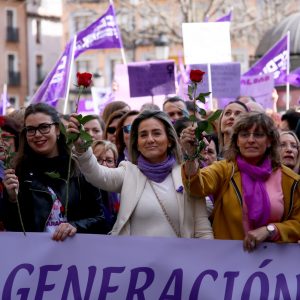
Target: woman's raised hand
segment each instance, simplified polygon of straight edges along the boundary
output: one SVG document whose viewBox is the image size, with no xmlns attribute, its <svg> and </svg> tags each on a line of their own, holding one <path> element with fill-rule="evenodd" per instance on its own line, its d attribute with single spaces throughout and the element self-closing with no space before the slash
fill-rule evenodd
<svg viewBox="0 0 300 300">
<path fill-rule="evenodd" d="M 3 183 L 6 190 L 8 194 L 10 199 L 12 202 L 16 201 L 19 188 L 19 183 L 18 178 L 15 174 L 15 170 L 13 169 L 6 169 L 4 173 L 5 174 L 4 176 Z"/>
<path fill-rule="evenodd" d="M 187 155 L 190 156 L 194 155 L 195 151 L 196 151 L 196 147 L 195 143 L 196 139 L 195 132 L 196 127 L 192 126 L 190 126 L 184 129 L 183 129 L 180 135 L 180 141 L 183 152 Z"/>
<path fill-rule="evenodd" d="M 76 114 L 72 114 L 70 117 L 69 122 L 67 128 L 67 133 L 72 133 L 79 134 L 80 132 L 80 128 L 81 124 L 79 122 L 76 118 L 77 115 Z M 73 144 L 74 144 L 76 152 L 82 153 L 85 151 L 82 147 L 82 143 L 83 143 L 81 139 L 79 138 L 76 140 L 75 140 Z"/>
</svg>

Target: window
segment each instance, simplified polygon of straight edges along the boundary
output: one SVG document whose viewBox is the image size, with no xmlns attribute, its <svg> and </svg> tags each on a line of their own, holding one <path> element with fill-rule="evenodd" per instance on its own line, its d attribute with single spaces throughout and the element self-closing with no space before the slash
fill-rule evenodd
<svg viewBox="0 0 300 300">
<path fill-rule="evenodd" d="M 36 20 L 36 43 L 39 44 L 41 43 L 41 22 L 40 20 Z"/>
<path fill-rule="evenodd" d="M 6 14 L 7 27 L 12 28 L 14 27 L 14 14 L 13 10 L 8 10 L 7 9 Z"/>
<path fill-rule="evenodd" d="M 42 71 L 43 67 L 43 57 L 41 55 L 37 55 L 36 58 L 36 80 L 37 84 L 38 84 L 42 83 L 43 79 L 43 75 Z"/>
<path fill-rule="evenodd" d="M 15 55 L 11 54 L 9 54 L 8 57 L 8 71 L 10 72 L 14 72 L 15 70 L 15 64 L 16 58 L 15 60 Z"/>
</svg>

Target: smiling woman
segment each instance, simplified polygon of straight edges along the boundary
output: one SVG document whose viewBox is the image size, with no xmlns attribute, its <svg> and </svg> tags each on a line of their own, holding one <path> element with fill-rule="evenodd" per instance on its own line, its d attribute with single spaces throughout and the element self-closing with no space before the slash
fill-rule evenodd
<svg viewBox="0 0 300 300">
<path fill-rule="evenodd" d="M 129 153 L 132 161 L 122 161 L 117 169 L 109 168 L 99 165 L 90 148 L 85 152 L 80 146 L 81 141 L 75 142 L 77 158 L 81 170 L 88 181 L 99 188 L 109 191 L 120 193 L 120 207 L 118 216 L 112 231 L 112 235 L 129 235 L 198 238 L 213 238 L 204 200 L 188 196 L 183 188 L 180 173 L 180 159 L 181 155 L 176 133 L 167 114 L 161 111 L 145 110 L 136 117 L 132 124 L 130 132 Z M 78 123 L 74 115 L 70 120 L 69 132 L 78 132 Z"/>
<path fill-rule="evenodd" d="M 65 206 L 67 188 L 66 184 L 69 156 L 70 155 L 65 136 L 60 131 L 60 117 L 54 108 L 43 103 L 39 103 L 26 108 L 24 120 L 25 127 L 21 134 L 19 151 L 16 158 L 16 168 L 5 170 L 4 183 L 7 193 L 6 229 L 12 231 L 17 231 L 21 229 L 17 216 L 16 198 L 18 189 L 18 198 L 20 205 L 21 213 L 26 231 L 39 232 L 50 232 L 53 240 L 63 240 L 68 236 L 73 236 L 76 232 L 83 233 L 107 233 L 106 226 L 101 205 L 101 193 L 86 181 L 73 162 L 71 179 L 69 185 L 69 202 L 67 212 Z"/>
<path fill-rule="evenodd" d="M 225 160 L 216 162 L 210 166 L 200 169 L 197 161 L 187 161 L 182 170 L 183 181 L 185 186 L 189 185 L 191 193 L 201 197 L 213 194 L 214 202 L 214 209 L 212 217 L 212 223 L 215 239 L 229 239 L 244 240 L 244 248 L 249 251 L 253 250 L 258 244 L 265 241 L 278 242 L 297 242 L 300 237 L 300 190 L 299 185 L 300 177 L 285 166 L 280 164 L 279 149 L 279 134 L 272 119 L 264 113 L 250 112 L 240 116 L 233 126 L 228 148 L 224 153 Z M 195 128 L 191 127 L 183 130 L 181 141 L 182 146 L 189 156 L 193 154 L 194 148 L 193 144 Z"/>
</svg>

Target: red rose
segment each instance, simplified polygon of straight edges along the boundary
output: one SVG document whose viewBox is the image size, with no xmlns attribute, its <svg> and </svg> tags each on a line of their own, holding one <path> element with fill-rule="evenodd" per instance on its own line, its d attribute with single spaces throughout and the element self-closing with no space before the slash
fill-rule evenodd
<svg viewBox="0 0 300 300">
<path fill-rule="evenodd" d="M 4 116 L 0 116 L 0 127 L 3 127 L 5 124 L 5 117 Z"/>
<path fill-rule="evenodd" d="M 201 82 L 203 79 L 203 75 L 206 73 L 200 70 L 191 70 L 190 75 L 190 80 L 194 82 Z"/>
<path fill-rule="evenodd" d="M 89 87 L 91 85 L 92 81 L 91 78 L 92 80 L 92 74 L 90 73 L 86 73 L 88 72 L 81 73 L 77 72 L 77 85 L 79 86 L 83 86 L 85 88 Z"/>
</svg>

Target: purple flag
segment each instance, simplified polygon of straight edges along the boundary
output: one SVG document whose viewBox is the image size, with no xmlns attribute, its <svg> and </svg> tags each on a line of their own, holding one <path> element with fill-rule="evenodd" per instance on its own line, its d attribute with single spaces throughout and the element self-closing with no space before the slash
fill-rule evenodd
<svg viewBox="0 0 300 300">
<path fill-rule="evenodd" d="M 287 81 L 292 85 L 298 87 L 300 87 L 300 67 L 294 70 L 288 75 L 287 76 Z"/>
<path fill-rule="evenodd" d="M 103 15 L 89 26 L 77 34 L 77 40 L 75 54 L 75 59 L 82 53 L 87 50 L 92 49 L 120 48 L 123 48 L 121 39 L 115 17 L 114 9 L 111 4 L 108 9 L 104 15 Z"/>
<path fill-rule="evenodd" d="M 231 22 L 232 16 L 232 10 L 230 10 L 230 12 L 226 15 L 223 16 L 216 20 L 216 22 Z"/>
<path fill-rule="evenodd" d="M 243 75 L 249 76 L 256 75 L 261 74 L 259 75 L 270 73 L 274 73 L 274 82 L 275 86 L 282 85 L 286 84 L 287 80 L 287 74 L 288 70 L 287 69 L 289 57 L 288 48 L 288 35 L 285 35 L 282 39 L 277 42 L 264 56 L 260 59 L 245 73 Z"/>
<path fill-rule="evenodd" d="M 65 98 L 69 73 L 70 73 L 70 69 L 72 57 L 73 38 L 67 45 L 65 50 L 53 69 L 48 75 L 32 98 L 31 103 L 33 104 L 41 102 L 44 102 L 52 106 L 56 106 L 59 99 Z"/>
<path fill-rule="evenodd" d="M 3 93 L 1 94 L 0 111 L 0 115 L 5 115 L 6 111 L 6 109 L 8 101 L 7 88 L 6 83 L 3 87 Z"/>
</svg>

